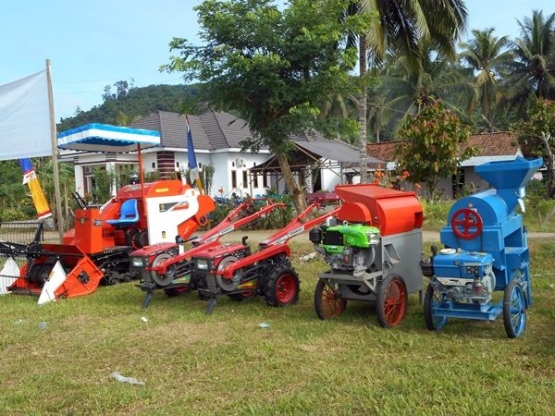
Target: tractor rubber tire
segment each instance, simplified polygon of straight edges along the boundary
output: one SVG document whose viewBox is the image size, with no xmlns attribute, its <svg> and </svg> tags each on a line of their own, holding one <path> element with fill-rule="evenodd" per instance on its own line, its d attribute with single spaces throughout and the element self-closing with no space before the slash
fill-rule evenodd
<svg viewBox="0 0 555 416">
<path fill-rule="evenodd" d="M 264 296 L 268 305 L 275 307 L 281 307 L 297 303 L 300 289 L 300 280 L 295 270 L 288 265 L 278 265 L 270 272 L 268 279 Z"/>
</svg>

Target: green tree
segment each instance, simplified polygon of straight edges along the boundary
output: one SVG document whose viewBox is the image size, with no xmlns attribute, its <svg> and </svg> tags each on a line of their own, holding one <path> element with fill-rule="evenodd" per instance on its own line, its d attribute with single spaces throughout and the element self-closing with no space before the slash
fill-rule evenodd
<svg viewBox="0 0 555 416">
<path fill-rule="evenodd" d="M 546 189 L 548 198 L 555 198 L 555 101 L 544 99 L 537 99 L 528 112 L 528 118 L 516 124 L 515 129 L 518 135 L 519 142 L 527 153 L 543 157 L 546 169 L 545 174 Z"/>
<path fill-rule="evenodd" d="M 169 64 L 162 66 L 162 71 L 183 72 L 186 80 L 197 80 L 203 83 L 206 100 L 217 110 L 238 114 L 245 120 L 252 134 L 243 143 L 243 147 L 257 152 L 264 145 L 277 157 L 287 187 L 297 210 L 302 210 L 306 205 L 302 189 L 294 180 L 287 157 L 291 146 L 290 136 L 310 134 L 311 129 L 318 125 L 319 107 L 338 91 L 347 92 L 353 88 L 352 78 L 347 73 L 356 64 L 356 52 L 339 48 L 347 30 L 356 30 L 357 18 L 341 21 L 336 18 L 349 0 L 333 1 L 291 0 L 282 11 L 269 0 L 251 0 L 225 1 L 209 0 L 196 7 L 201 28 L 200 37 L 206 42 L 204 46 L 194 46 L 184 39 L 174 38 L 170 45 L 172 51 L 178 51 L 179 55 L 171 58 Z"/>
<path fill-rule="evenodd" d="M 521 30 L 521 36 L 515 41 L 513 51 L 516 58 L 510 69 L 510 74 L 505 79 L 503 85 L 506 89 L 506 94 L 510 104 L 518 110 L 523 117 L 535 97 L 553 99 L 555 98 L 555 12 L 545 18 L 542 11 L 534 10 L 532 17 L 518 22 Z"/>
<path fill-rule="evenodd" d="M 368 78 L 367 71 L 369 61 L 376 65 L 381 64 L 388 50 L 395 48 L 403 53 L 407 58 L 407 64 L 417 69 L 421 64 L 419 41 L 429 39 L 432 47 L 447 57 L 454 57 L 455 43 L 466 22 L 467 11 L 463 0 L 351 0 L 342 13 L 349 16 L 359 15 L 367 19 L 374 19 L 377 15 L 377 20 L 365 26 L 358 26 L 363 31 L 352 32 L 348 46 L 354 47 L 354 42 L 358 39 L 359 63 L 359 74 L 361 81 L 361 92 L 358 105 L 359 143 L 361 155 L 360 168 L 362 173 L 366 171 L 367 117 Z M 366 182 L 366 175 L 361 175 L 362 182 Z"/>
<path fill-rule="evenodd" d="M 140 88 L 134 87 L 120 91 L 112 97 L 111 93 L 104 97 L 103 103 L 86 111 L 77 108 L 75 115 L 71 117 L 61 119 L 57 126 L 60 132 L 90 123 L 100 123 L 116 125 L 126 125 L 138 118 L 144 117 L 154 112 L 160 111 L 179 112 L 184 111 L 194 114 L 198 113 L 198 107 L 196 101 L 198 94 L 198 85 L 153 85 Z M 184 103 L 188 104 L 187 108 Z"/>
<path fill-rule="evenodd" d="M 420 64 L 415 67 L 408 64 L 406 55 L 394 50 L 388 57 L 386 62 L 391 63 L 382 77 L 382 94 L 385 99 L 383 114 L 384 118 L 389 121 L 391 131 L 395 130 L 392 124 L 398 126 L 400 120 L 411 114 L 416 114 L 419 110 L 419 105 L 427 102 L 428 97 L 441 98 L 444 104 L 452 109 L 464 108 L 469 106 L 475 95 L 475 91 L 472 85 L 467 80 L 464 73 L 456 66 L 440 55 L 432 47 L 430 41 L 422 40 L 420 47 Z"/>
<path fill-rule="evenodd" d="M 504 36 L 500 38 L 493 35 L 495 28 L 490 28 L 483 30 L 472 30 L 472 37 L 469 42 L 461 44 L 462 51 L 458 57 L 474 72 L 474 84 L 478 93 L 477 97 L 480 108 L 480 112 L 481 118 L 486 125 L 488 131 L 493 131 L 497 130 L 495 122 L 498 121 L 495 116 L 497 108 L 496 107 L 501 98 L 501 93 L 499 87 L 499 81 L 506 74 L 508 67 L 514 59 L 513 53 L 508 49 L 509 43 L 508 37 Z"/>
<path fill-rule="evenodd" d="M 441 101 L 431 99 L 421 105 L 421 109 L 419 113 L 406 119 L 399 132 L 399 137 L 405 141 L 396 147 L 395 158 L 398 167 L 402 170 L 406 170 L 411 175 L 407 179 L 414 183 L 425 182 L 427 199 L 432 202 L 435 198 L 437 186 L 441 178 L 450 177 L 456 173 L 460 163 L 475 154 L 476 150 L 467 144 L 470 136 L 470 128 L 463 125 L 458 116 L 452 111 L 446 108 Z"/>
</svg>

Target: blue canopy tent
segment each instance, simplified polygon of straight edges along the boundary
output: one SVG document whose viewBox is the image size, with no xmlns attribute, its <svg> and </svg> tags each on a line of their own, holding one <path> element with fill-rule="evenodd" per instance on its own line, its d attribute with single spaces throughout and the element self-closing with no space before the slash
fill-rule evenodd
<svg viewBox="0 0 555 416">
<path fill-rule="evenodd" d="M 58 148 L 63 149 L 90 152 L 121 152 L 119 153 L 137 152 L 138 156 L 139 170 L 139 175 L 141 186 L 144 182 L 144 177 L 142 163 L 141 149 L 158 146 L 161 144 L 160 133 L 156 131 L 93 123 L 62 132 L 58 134 Z"/>
<path fill-rule="evenodd" d="M 58 134 L 58 148 L 63 149 L 92 152 L 138 152 L 140 183 L 144 183 L 142 164 L 141 149 L 159 146 L 161 142 L 159 131 L 132 128 L 102 124 L 92 123 L 63 132 Z"/>
<path fill-rule="evenodd" d="M 58 148 L 65 149 L 93 152 L 133 152 L 142 149 L 160 145 L 160 133 L 156 131 L 93 123 L 72 129 L 66 131 L 58 134 Z"/>
</svg>

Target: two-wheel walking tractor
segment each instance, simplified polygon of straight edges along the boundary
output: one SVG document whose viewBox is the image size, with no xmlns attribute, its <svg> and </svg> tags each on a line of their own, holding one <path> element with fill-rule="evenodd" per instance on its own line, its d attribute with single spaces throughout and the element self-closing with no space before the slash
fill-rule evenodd
<svg viewBox="0 0 555 416">
<path fill-rule="evenodd" d="M 197 290 L 201 296 L 210 299 L 206 314 L 211 313 L 219 296 L 227 296 L 233 300 L 239 301 L 257 295 L 264 297 L 268 305 L 278 307 L 290 305 L 297 302 L 300 289 L 300 281 L 297 273 L 293 267 L 290 258 L 291 250 L 287 243 L 293 237 L 307 231 L 316 225 L 321 223 L 334 214 L 337 210 L 327 212 L 315 218 L 310 218 L 315 209 L 319 209 L 319 204 L 312 204 L 283 228 L 258 244 L 258 250 L 253 252 L 247 242 L 247 237 L 244 237 L 242 243 L 226 244 L 210 247 L 203 251 L 196 254 L 192 259 L 193 265 L 191 279 L 198 282 Z"/>
<path fill-rule="evenodd" d="M 423 273 L 429 280 L 424 301 L 424 316 L 428 330 L 440 330 L 450 318 L 457 318 L 488 321 L 492 321 L 502 314 L 506 333 L 511 339 L 520 336 L 526 328 L 526 312 L 531 303 L 530 260 L 526 231 L 521 214 L 517 212 L 517 207 L 523 204 L 525 185 L 542 165 L 542 159 L 528 160 L 518 156 L 515 160 L 489 162 L 475 167 L 476 173 L 490 184 L 493 188 L 462 198 L 453 204 L 448 215 L 448 224 L 440 230 L 440 239 L 445 248 L 432 247 L 432 257 L 420 263 Z M 501 299 L 495 299 L 495 290 L 504 292 Z"/>
<path fill-rule="evenodd" d="M 191 246 L 186 249 L 185 245 L 186 241 L 178 237 L 174 243 L 168 243 L 150 246 L 139 249 L 130 254 L 131 268 L 131 273 L 137 276 L 140 280 L 139 288 L 146 293 L 142 308 L 147 308 L 155 291 L 163 290 L 166 295 L 173 296 L 186 293 L 197 289 L 197 280 L 191 279 L 194 262 L 190 259 L 209 248 L 221 247 L 220 238 L 227 234 L 237 230 L 262 218 L 275 209 L 284 207 L 284 203 L 271 203 L 259 200 L 249 199 L 238 204 L 223 220 L 201 235 L 191 239 Z"/>
<path fill-rule="evenodd" d="M 379 325 L 386 328 L 398 325 L 403 319 L 406 313 L 409 293 L 418 292 L 422 296 L 423 280 L 419 265 L 421 260 L 423 211 L 415 193 L 381 187 L 375 184 L 362 184 L 358 185 L 337 185 L 335 191 L 343 201 L 336 215 L 321 226 L 310 231 L 310 240 L 322 255 L 331 268 L 319 276 L 314 295 L 316 313 L 320 319 L 327 319 L 339 315 L 345 310 L 348 300 L 368 302 L 376 306 Z"/>
</svg>

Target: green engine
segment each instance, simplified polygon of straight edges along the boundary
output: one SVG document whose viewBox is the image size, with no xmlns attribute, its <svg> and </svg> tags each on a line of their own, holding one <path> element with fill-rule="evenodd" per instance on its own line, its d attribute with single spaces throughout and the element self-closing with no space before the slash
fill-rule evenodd
<svg viewBox="0 0 555 416">
<path fill-rule="evenodd" d="M 323 226 L 318 229 L 311 230 L 310 235 L 310 241 L 314 244 L 318 251 L 324 254 L 325 259 L 331 266 L 334 271 L 340 271 L 352 273 L 361 272 L 371 269 L 375 261 L 375 256 L 376 252 L 375 247 L 379 245 L 381 240 L 379 228 L 362 224 L 344 224 L 342 225 Z"/>
</svg>

